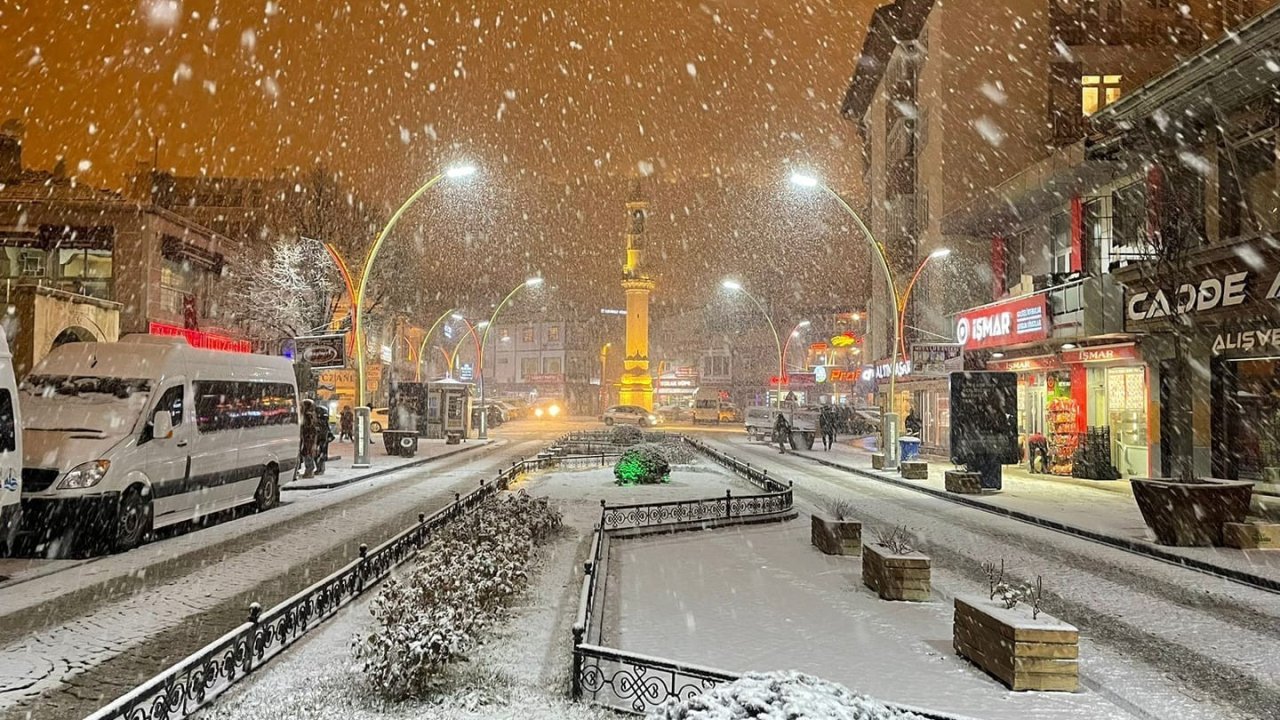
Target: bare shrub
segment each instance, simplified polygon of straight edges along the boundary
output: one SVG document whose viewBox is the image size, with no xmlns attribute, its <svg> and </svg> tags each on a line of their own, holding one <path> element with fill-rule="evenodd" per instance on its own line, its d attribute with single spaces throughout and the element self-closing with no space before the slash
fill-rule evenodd
<svg viewBox="0 0 1280 720">
<path fill-rule="evenodd" d="M 876 529 L 876 544 L 886 548 L 895 555 L 905 555 L 914 551 L 905 525 L 895 527 L 888 531 L 881 529 Z"/>
<path fill-rule="evenodd" d="M 851 500 L 827 497 L 823 501 L 822 505 L 827 514 L 836 520 L 841 521 L 849 520 L 853 519 L 855 506 Z"/>
</svg>

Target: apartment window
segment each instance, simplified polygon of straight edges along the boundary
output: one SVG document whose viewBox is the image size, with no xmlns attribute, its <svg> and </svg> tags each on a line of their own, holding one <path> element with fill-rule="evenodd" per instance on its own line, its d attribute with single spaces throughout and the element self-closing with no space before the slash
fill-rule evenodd
<svg viewBox="0 0 1280 720">
<path fill-rule="evenodd" d="M 1049 265 L 1049 272 L 1055 274 L 1063 274 L 1071 272 L 1072 238 L 1072 225 L 1069 213 L 1063 212 L 1051 216 L 1049 226 L 1051 255 Z"/>
<path fill-rule="evenodd" d="M 543 370 L 544 374 L 553 375 L 559 375 L 562 371 L 562 360 L 558 357 L 544 358 Z"/>
<path fill-rule="evenodd" d="M 539 359 L 535 357 L 530 357 L 526 358 L 522 358 L 520 363 L 522 379 L 531 377 L 539 374 Z"/>
<path fill-rule="evenodd" d="M 705 378 L 725 378 L 729 377 L 731 373 L 730 360 L 728 356 L 716 355 L 704 356 L 703 361 L 703 374 Z"/>
<path fill-rule="evenodd" d="M 1121 95 L 1121 75 L 1085 75 L 1081 76 L 1082 110 L 1084 116 L 1091 116 L 1103 108 L 1117 101 Z"/>
<path fill-rule="evenodd" d="M 1028 232 L 1024 230 L 1005 239 L 1005 287 L 1012 295 L 1014 288 L 1020 285 L 1027 264 L 1025 254 Z"/>
<path fill-rule="evenodd" d="M 560 327 L 557 325 L 552 325 L 547 328 L 547 343 L 558 343 L 560 340 Z"/>
<path fill-rule="evenodd" d="M 522 342 L 527 344 L 529 343 L 533 343 L 535 339 L 535 332 L 534 327 L 530 326 L 522 329 Z"/>
</svg>

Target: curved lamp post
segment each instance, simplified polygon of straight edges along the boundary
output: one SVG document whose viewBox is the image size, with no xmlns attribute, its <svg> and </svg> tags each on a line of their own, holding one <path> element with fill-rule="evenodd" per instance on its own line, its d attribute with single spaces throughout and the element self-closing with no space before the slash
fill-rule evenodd
<svg viewBox="0 0 1280 720">
<path fill-rule="evenodd" d="M 795 325 L 789 335 L 787 340 L 783 345 L 783 349 L 782 353 L 784 362 L 792 340 L 798 337 L 802 328 L 807 328 L 812 324 L 807 320 L 802 320 Z"/>
<path fill-rule="evenodd" d="M 451 318 L 462 322 L 467 326 L 468 330 L 459 340 L 451 354 L 451 359 L 450 363 L 451 367 L 456 367 L 458 352 L 463 342 L 469 334 L 472 337 L 475 347 L 477 366 L 479 363 L 479 356 L 481 352 L 479 336 L 476 332 L 477 329 L 488 327 L 488 321 L 481 321 L 475 324 L 470 323 L 464 316 L 454 313 Z"/>
<path fill-rule="evenodd" d="M 600 402 L 602 416 L 607 408 L 607 402 L 608 396 L 605 384 L 608 352 L 613 342 L 605 342 L 601 348 L 600 355 L 601 368 L 600 381 Z"/>
<path fill-rule="evenodd" d="M 480 341 L 480 348 L 478 360 L 482 411 L 480 417 L 481 422 L 479 439 L 487 439 L 487 413 L 484 409 L 485 403 L 484 356 L 484 350 L 487 346 L 487 338 L 490 331 L 494 326 L 499 313 L 518 291 L 526 287 L 531 288 L 543 284 L 545 278 L 539 277 L 533 277 L 527 279 L 519 285 L 512 289 L 496 307 L 485 327 L 484 334 Z"/>
<path fill-rule="evenodd" d="M 774 323 L 770 315 L 766 310 L 761 302 L 745 289 L 741 283 L 730 279 L 724 279 L 721 287 L 733 292 L 740 292 L 752 301 L 766 320 L 775 340 L 779 363 L 778 390 L 776 394 L 776 406 L 781 409 L 782 389 L 783 380 L 786 374 L 785 370 L 782 344 Z"/>
<path fill-rule="evenodd" d="M 420 344 L 418 352 L 419 362 L 417 367 L 416 380 L 421 383 L 422 377 L 422 366 L 425 361 L 426 349 L 427 344 L 435 331 L 446 319 L 454 314 L 456 309 L 451 307 L 439 316 L 424 336 Z"/>
<path fill-rule="evenodd" d="M 905 315 L 910 296 L 915 284 L 930 260 L 935 259 L 942 259 L 950 255 L 951 250 L 947 248 L 940 248 L 922 259 L 901 296 L 901 304 L 898 310 L 898 328 L 905 328 Z M 905 332 L 899 332 L 900 353 L 906 357 Z"/>
<path fill-rule="evenodd" d="M 819 188 L 834 200 L 853 220 L 872 248 L 882 270 L 892 297 L 892 307 L 898 309 L 902 307 L 896 284 L 882 245 L 874 236 L 860 215 L 837 193 L 814 176 L 795 172 L 790 179 L 794 185 L 804 188 Z M 891 339 L 891 361 L 889 371 L 889 404 L 882 413 L 882 428 L 884 463 L 886 469 L 893 469 L 898 467 L 897 427 L 897 415 L 893 410 L 896 393 L 896 387 L 901 313 L 893 312 L 893 333 Z"/>
<path fill-rule="evenodd" d="M 360 426 L 357 433 L 357 446 L 354 453 L 353 467 L 369 467 L 369 455 L 368 451 L 369 435 L 368 427 L 369 411 L 366 400 L 366 343 L 363 332 L 363 304 L 372 267 L 382 245 L 407 210 L 425 193 L 445 178 L 458 179 L 472 175 L 476 171 L 473 166 L 465 165 L 450 168 L 433 177 L 420 187 L 399 207 L 376 237 L 366 257 L 354 298 L 353 319 L 353 334 L 356 340 L 356 351 L 358 376 L 357 381 L 357 421 Z"/>
</svg>

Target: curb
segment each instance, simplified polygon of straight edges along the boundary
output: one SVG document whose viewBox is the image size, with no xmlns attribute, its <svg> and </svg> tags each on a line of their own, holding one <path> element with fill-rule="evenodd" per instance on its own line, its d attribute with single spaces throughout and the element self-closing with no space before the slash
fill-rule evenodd
<svg viewBox="0 0 1280 720">
<path fill-rule="evenodd" d="M 1136 554 L 1141 555 L 1269 592 L 1280 594 L 1280 581 L 1225 567 L 1170 552 L 1153 545 L 1098 532 L 1018 511 L 982 502 L 968 497 L 910 483 L 891 476 L 789 451 L 788 454 L 852 474 L 923 493 L 934 497 L 1096 542 Z"/>
<path fill-rule="evenodd" d="M 281 492 L 292 491 L 302 491 L 332 489 L 385 475 L 402 470 L 421 466 L 432 462 L 449 458 L 465 452 L 493 445 L 495 441 L 488 440 L 440 454 L 415 460 L 393 467 L 375 471 L 344 480 L 321 484 L 309 484 L 298 486 L 296 480 L 280 488 Z"/>
</svg>

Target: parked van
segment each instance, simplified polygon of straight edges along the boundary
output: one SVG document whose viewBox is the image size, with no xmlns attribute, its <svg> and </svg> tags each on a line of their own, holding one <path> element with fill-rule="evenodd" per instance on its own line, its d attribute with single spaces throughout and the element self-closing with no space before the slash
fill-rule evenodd
<svg viewBox="0 0 1280 720">
<path fill-rule="evenodd" d="M 20 527 L 21 509 L 21 489 L 22 447 L 16 385 L 11 355 L 4 332 L 0 328 L 0 556 L 12 551 L 14 540 Z"/>
<path fill-rule="evenodd" d="M 292 480 L 297 470 L 300 435 L 296 381 L 291 362 L 287 358 L 191 348 L 183 338 L 134 335 L 115 343 L 72 343 L 57 347 L 30 372 L 20 387 L 20 402 L 24 420 L 22 485 L 23 533 L 40 542 L 66 536 L 68 546 L 83 537 L 101 538 L 107 548 L 122 552 L 140 543 L 151 530 L 252 503 L 261 511 L 278 505 L 280 483 Z"/>
<path fill-rule="evenodd" d="M 719 390 L 711 388 L 699 388 L 694 395 L 693 424 L 719 424 L 721 415 L 721 399 Z"/>
</svg>

